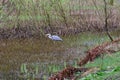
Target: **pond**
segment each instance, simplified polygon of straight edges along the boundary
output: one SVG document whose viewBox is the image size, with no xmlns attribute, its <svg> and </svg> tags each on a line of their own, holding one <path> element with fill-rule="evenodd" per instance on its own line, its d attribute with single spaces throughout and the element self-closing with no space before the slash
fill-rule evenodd
<svg viewBox="0 0 120 80">
<path fill-rule="evenodd" d="M 86 33 L 82 33 L 75 35 L 66 36 L 62 37 L 64 41 L 60 42 L 58 40 L 58 42 L 50 40 L 50 39 L 43 37 L 45 38 L 35 39 L 19 39 L 5 40 L 1 40 L 0 43 L 0 79 L 2 79 L 2 78 L 11 80 L 14 79 L 7 75 L 11 75 L 11 72 L 16 73 L 18 73 L 20 76 L 21 66 L 22 64 L 26 64 L 27 66 L 28 72 L 31 71 L 31 72 L 34 71 L 33 67 L 30 66 L 36 64 L 37 64 L 39 68 L 38 69 L 38 74 L 36 75 L 39 79 L 38 80 L 45 80 L 45 78 L 43 79 L 43 77 L 52 75 L 50 74 L 58 71 L 61 69 L 62 69 L 67 66 L 71 66 L 75 65 L 77 61 L 78 61 L 85 55 L 85 51 L 101 43 L 109 40 L 105 33 L 93 33 L 88 32 Z M 119 32 L 112 32 L 112 37 L 115 38 L 120 37 Z M 16 79 L 14 74 L 13 76 L 16 80 L 17 76 Z M 53 69 L 56 67 L 58 69 Z"/>
</svg>

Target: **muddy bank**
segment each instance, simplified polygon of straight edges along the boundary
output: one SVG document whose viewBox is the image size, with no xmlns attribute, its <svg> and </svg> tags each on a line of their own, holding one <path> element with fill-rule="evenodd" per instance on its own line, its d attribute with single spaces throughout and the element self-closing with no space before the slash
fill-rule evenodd
<svg viewBox="0 0 120 80">
<path fill-rule="evenodd" d="M 74 28 L 70 28 L 56 27 L 43 27 L 42 29 L 39 27 L 27 26 L 29 27 L 20 27 L 6 28 L 0 28 L 0 39 L 14 39 L 18 38 L 16 39 L 27 38 L 38 38 L 42 37 L 47 33 L 58 34 L 63 36 L 66 35 L 70 35 L 77 34 L 81 32 L 94 31 L 100 32 L 105 30 L 102 28 L 97 29 L 97 28 L 92 29 L 90 28 L 79 28 L 81 27 Z M 113 31 L 119 28 L 117 27 L 115 28 L 110 28 L 109 30 Z"/>
<path fill-rule="evenodd" d="M 42 36 L 41 34 L 40 36 L 40 32 L 39 29 L 38 29 L 35 27 L 14 27 L 12 28 L 0 28 L 0 39 L 11 39 L 22 38 L 26 38 L 37 37 L 35 38 Z"/>
</svg>

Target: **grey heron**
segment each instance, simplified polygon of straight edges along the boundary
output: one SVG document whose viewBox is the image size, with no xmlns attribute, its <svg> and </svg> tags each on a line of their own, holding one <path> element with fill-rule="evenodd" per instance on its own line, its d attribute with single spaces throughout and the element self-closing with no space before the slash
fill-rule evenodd
<svg viewBox="0 0 120 80">
<path fill-rule="evenodd" d="M 48 37 L 49 38 L 54 41 L 63 41 L 60 37 L 56 35 L 46 34 Z"/>
</svg>

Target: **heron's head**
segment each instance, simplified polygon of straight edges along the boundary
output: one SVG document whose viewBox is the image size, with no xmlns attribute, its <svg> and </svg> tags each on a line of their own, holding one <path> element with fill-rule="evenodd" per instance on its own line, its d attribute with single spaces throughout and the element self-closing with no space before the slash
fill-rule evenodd
<svg viewBox="0 0 120 80">
<path fill-rule="evenodd" d="M 47 37 L 52 35 L 49 33 L 45 35 L 47 36 Z"/>
</svg>

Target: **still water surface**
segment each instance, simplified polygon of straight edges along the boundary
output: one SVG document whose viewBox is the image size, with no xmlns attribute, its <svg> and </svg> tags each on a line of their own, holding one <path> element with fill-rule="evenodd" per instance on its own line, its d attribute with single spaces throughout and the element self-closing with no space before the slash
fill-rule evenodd
<svg viewBox="0 0 120 80">
<path fill-rule="evenodd" d="M 61 38 L 63 38 L 63 42 L 56 42 L 51 40 L 47 38 L 35 39 L 21 39 L 5 40 L 1 40 L 0 43 L 0 72 L 18 71 L 20 70 L 20 68 L 21 64 L 25 63 L 27 64 L 38 63 L 40 65 L 52 65 L 56 64 L 61 65 L 66 62 L 68 66 L 69 65 L 72 65 L 75 60 L 77 61 L 78 60 L 84 56 L 85 54 L 84 52 L 89 49 L 105 41 L 108 41 L 108 37 L 103 33 L 102 34 L 100 33 L 82 33 L 82 34 L 67 36 Z M 114 38 L 119 37 L 119 33 L 117 32 L 115 32 L 111 34 Z"/>
</svg>

